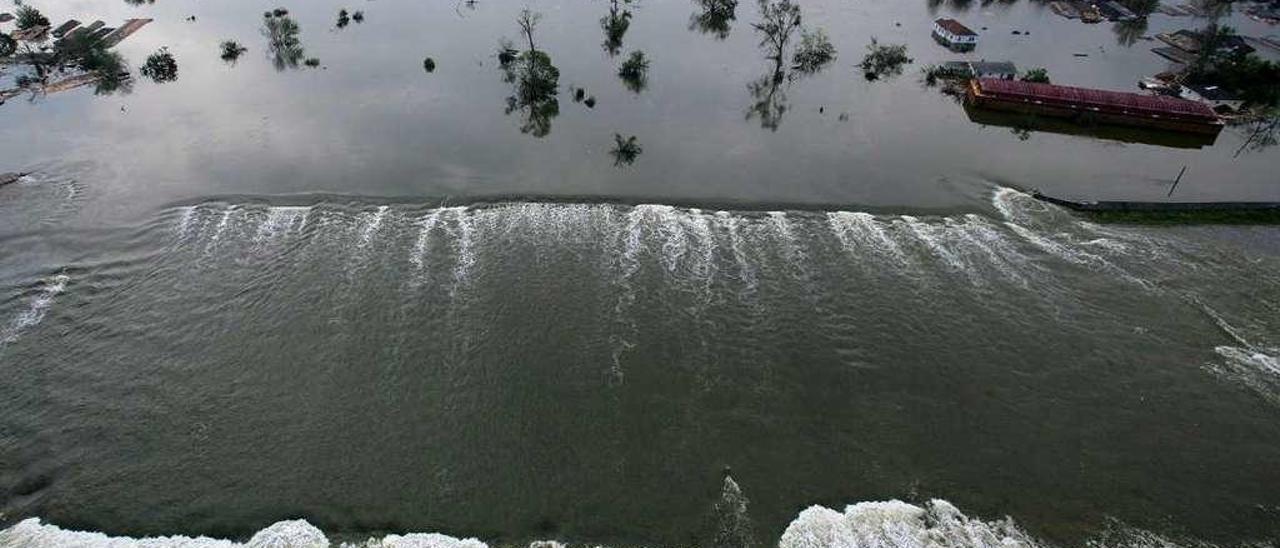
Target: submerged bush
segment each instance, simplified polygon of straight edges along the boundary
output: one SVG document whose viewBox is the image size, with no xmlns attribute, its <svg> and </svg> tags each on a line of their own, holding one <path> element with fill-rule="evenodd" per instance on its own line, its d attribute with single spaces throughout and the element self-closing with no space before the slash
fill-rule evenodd
<svg viewBox="0 0 1280 548">
<path fill-rule="evenodd" d="M 1033 68 L 1025 72 L 1021 77 L 1022 81 L 1037 83 L 1043 83 L 1047 84 L 1050 83 L 1050 79 L 1046 69 L 1041 67 Z"/>
<path fill-rule="evenodd" d="M 140 73 L 157 83 L 163 83 L 176 80 L 178 75 L 178 68 L 175 57 L 167 50 L 167 47 L 163 47 L 158 51 L 150 55 L 146 60 L 140 69 Z"/>
<path fill-rule="evenodd" d="M 647 83 L 647 72 L 649 68 L 649 61 L 642 51 L 634 51 L 630 55 L 621 65 L 618 72 L 618 76 L 622 79 L 627 88 L 634 92 L 638 93 L 646 87 Z"/>
<path fill-rule="evenodd" d="M 859 66 L 863 69 L 865 78 L 869 80 L 876 80 L 882 77 L 890 77 L 901 73 L 904 65 L 914 62 L 907 54 L 907 48 L 906 44 L 892 45 L 880 45 L 874 36 L 867 48 L 869 52 Z"/>
<path fill-rule="evenodd" d="M 615 134 L 615 142 L 614 146 L 610 151 L 611 156 L 613 156 L 615 166 L 631 165 L 643 151 L 636 136 L 631 136 L 624 139 L 620 134 Z"/>
<path fill-rule="evenodd" d="M 819 29 L 813 32 L 803 31 L 801 41 L 793 56 L 794 69 L 800 72 L 808 74 L 814 73 L 820 70 L 825 66 L 836 59 L 836 50 L 823 30 Z"/>
<path fill-rule="evenodd" d="M 233 40 L 225 40 L 220 45 L 220 56 L 222 60 L 229 62 L 234 62 L 248 50 L 245 47 Z"/>
</svg>

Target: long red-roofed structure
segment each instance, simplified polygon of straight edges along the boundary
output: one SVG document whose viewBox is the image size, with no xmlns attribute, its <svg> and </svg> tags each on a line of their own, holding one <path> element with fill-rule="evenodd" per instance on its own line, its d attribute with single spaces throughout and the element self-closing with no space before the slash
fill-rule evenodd
<svg viewBox="0 0 1280 548">
<path fill-rule="evenodd" d="M 981 107 L 1116 124 L 1217 134 L 1224 125 L 1215 112 L 1203 103 L 1178 98 L 1018 81 L 993 79 L 978 79 L 971 82 L 967 95 L 970 103 Z"/>
</svg>

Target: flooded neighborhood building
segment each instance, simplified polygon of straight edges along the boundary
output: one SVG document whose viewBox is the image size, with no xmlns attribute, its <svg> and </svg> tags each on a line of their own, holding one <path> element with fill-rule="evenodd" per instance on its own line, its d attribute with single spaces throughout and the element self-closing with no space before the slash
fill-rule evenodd
<svg viewBox="0 0 1280 548">
<path fill-rule="evenodd" d="M 978 41 L 978 34 L 955 19 L 943 18 L 936 20 L 933 29 L 933 36 L 940 43 L 955 51 L 967 51 L 976 48 Z"/>
<path fill-rule="evenodd" d="M 1084 124 L 1110 124 L 1216 135 L 1223 129 L 1223 123 L 1215 112 L 1204 103 L 1179 98 L 1027 82 L 993 79 L 975 79 L 970 82 L 965 101 L 975 107 L 1069 119 Z"/>
</svg>

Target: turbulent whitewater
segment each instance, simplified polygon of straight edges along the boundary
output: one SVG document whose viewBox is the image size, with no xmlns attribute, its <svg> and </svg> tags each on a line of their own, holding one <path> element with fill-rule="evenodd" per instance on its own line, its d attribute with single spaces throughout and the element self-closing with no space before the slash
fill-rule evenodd
<svg viewBox="0 0 1280 548">
<path fill-rule="evenodd" d="M 358 199 L 305 203 L 250 198 L 209 201 L 165 209 L 136 226 L 8 239 L 0 319 L 0 506 L 9 546 L 233 546 L 230 540 L 109 537 L 68 527 L 165 535 L 214 530 L 252 546 L 352 542 L 351 532 L 377 532 L 371 545 L 483 548 L 481 542 L 434 535 L 384 535 L 384 531 L 445 531 L 522 544 L 540 538 L 633 545 L 781 544 L 787 548 L 1037 546 L 1065 537 L 1076 546 L 1115 520 L 1162 533 L 1171 523 L 1195 536 L 1232 532 L 1242 542 L 1266 538 L 1280 521 L 1280 469 L 1257 464 L 1280 460 L 1280 323 L 1280 259 L 1235 242 L 1240 230 L 1099 225 L 1010 189 L 993 189 L 990 203 L 944 215 L 825 211 L 736 211 L 644 204 L 513 202 L 445 207 Z M 708 526 L 704 519 L 717 498 L 731 527 Z M 717 485 L 724 465 L 741 472 L 742 487 Z M 844 508 L 805 507 L 842 500 L 862 501 Z M 1106 540 L 1100 546 L 1160 545 Z"/>
</svg>

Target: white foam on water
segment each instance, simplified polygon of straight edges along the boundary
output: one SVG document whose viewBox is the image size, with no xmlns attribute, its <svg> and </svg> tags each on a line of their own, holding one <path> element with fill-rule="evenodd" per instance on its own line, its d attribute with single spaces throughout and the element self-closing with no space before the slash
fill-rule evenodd
<svg viewBox="0 0 1280 548">
<path fill-rule="evenodd" d="M 453 285 L 450 290 L 452 295 L 456 297 L 458 291 L 468 283 L 471 271 L 476 261 L 476 257 L 474 249 L 474 229 L 472 217 L 464 207 L 453 210 L 454 223 L 452 232 L 454 237 L 454 243 L 456 258 Z"/>
<path fill-rule="evenodd" d="M 1236 345 L 1218 345 L 1213 350 L 1226 361 L 1220 364 L 1205 364 L 1208 370 L 1224 378 L 1243 384 L 1273 403 L 1280 404 L 1280 348 L 1270 347 L 1247 340 L 1241 331 L 1230 324 L 1212 308 L 1192 297 L 1193 301 L 1215 322 L 1226 335 L 1234 341 Z"/>
<path fill-rule="evenodd" d="M 641 206 L 633 208 L 628 212 L 625 231 L 622 235 L 622 251 L 618 260 L 619 273 L 617 277 L 618 299 L 614 307 L 615 322 L 626 332 L 611 335 L 611 363 L 608 375 L 608 381 L 611 386 L 620 386 L 625 381 L 625 372 L 621 362 L 622 355 L 628 350 L 634 347 L 634 339 L 637 333 L 637 326 L 629 311 L 636 300 L 632 280 L 640 268 L 639 256 L 644 250 L 644 221 L 649 212 Z"/>
<path fill-rule="evenodd" d="M 1023 219 L 1021 207 L 1017 204 L 1017 200 L 1021 198 L 1031 198 L 1025 194 L 1014 189 L 1005 187 L 1001 187 L 994 192 L 992 198 L 992 205 L 1007 221 L 1016 222 Z"/>
<path fill-rule="evenodd" d="M 1049 254 L 1071 263 L 1090 267 L 1095 270 L 1100 270 L 1112 273 L 1126 280 L 1149 290 L 1157 289 L 1153 284 L 1132 274 L 1101 256 L 1074 247 L 1070 245 L 1039 234 L 1027 228 L 1015 223 L 1006 222 L 1005 224 L 1018 235 L 1036 247 Z"/>
<path fill-rule="evenodd" d="M 1017 266 L 1025 263 L 1025 259 L 1008 245 L 1002 235 L 989 226 L 978 215 L 970 214 L 965 216 L 964 223 L 954 219 L 946 219 L 947 231 L 955 236 L 956 240 L 975 250 L 999 271 L 1004 276 L 1015 282 L 1025 286 L 1029 285 L 1028 281 L 1018 270 Z"/>
<path fill-rule="evenodd" d="M 38 518 L 28 518 L 0 532 L 0 547 L 7 548 L 223 548 L 325 548 L 331 546 L 325 534 L 304 520 L 280 521 L 258 532 L 245 543 L 202 537 L 177 536 L 136 538 L 107 536 L 101 533 L 66 530 L 50 524 L 42 524 Z"/>
<path fill-rule="evenodd" d="M 729 248 L 733 256 L 739 273 L 739 277 L 744 285 L 744 292 L 750 294 L 756 291 L 758 284 L 758 279 L 756 271 L 747 255 L 739 225 L 740 219 L 726 211 L 718 211 L 715 215 L 716 223 L 727 233 L 729 240 Z"/>
<path fill-rule="evenodd" d="M 122 536 L 110 536 L 97 532 L 67 530 L 52 524 L 43 523 L 37 518 L 28 518 L 0 532 L 0 548 L 328 548 L 334 545 L 321 530 L 304 520 L 293 520 L 277 522 L 259 531 L 244 543 L 202 536 L 192 537 L 179 535 L 135 538 Z M 488 544 L 475 538 L 458 538 L 438 533 L 408 533 L 373 537 L 363 541 L 340 543 L 337 548 L 489 548 Z M 529 543 L 527 548 L 565 548 L 565 544 L 555 541 L 540 540 Z"/>
<path fill-rule="evenodd" d="M 431 250 L 430 239 L 433 230 L 439 225 L 442 213 L 447 210 L 441 209 L 436 209 L 423 216 L 417 223 L 419 230 L 410 259 L 420 273 L 425 273 L 427 265 L 427 258 Z"/>
<path fill-rule="evenodd" d="M 224 210 L 216 226 L 214 231 L 206 245 L 205 250 L 206 254 L 211 252 L 220 239 L 228 224 L 233 213 L 237 210 L 237 206 L 231 206 Z"/>
<path fill-rule="evenodd" d="M 919 506 L 896 500 L 858 503 L 846 507 L 843 513 L 820 506 L 813 506 L 805 510 L 788 526 L 778 544 L 779 548 L 956 548 L 961 547 L 984 548 L 1034 548 L 1042 545 L 1020 529 L 1008 518 L 990 521 L 967 517 L 947 501 L 936 499 Z"/>
<path fill-rule="evenodd" d="M 692 209 L 680 219 L 685 226 L 685 233 L 691 235 L 697 251 L 694 262 L 691 266 L 692 273 L 697 279 L 701 280 L 704 300 L 710 298 L 710 287 L 716 272 L 715 258 L 716 244 L 709 218 L 699 209 Z"/>
<path fill-rule="evenodd" d="M 777 544 L 778 548 L 1045 548 L 1052 546 L 1027 534 L 1009 517 L 988 521 L 967 516 L 946 500 L 935 499 L 918 506 L 897 500 L 862 502 L 847 506 L 842 512 L 816 505 L 803 510 L 788 526 Z M 0 548 L 327 548 L 334 545 L 321 530 L 302 519 L 277 522 L 260 530 L 243 543 L 207 537 L 173 536 L 141 537 L 109 536 L 100 532 L 67 530 L 29 517 L 0 532 Z M 715 546 L 746 546 L 754 544 L 747 500 L 732 478 L 726 478 L 724 489 L 713 509 L 717 523 Z M 1150 531 L 1115 524 L 1083 543 L 1086 548 L 1216 548 L 1210 543 L 1194 540 L 1175 540 Z M 460 538 L 438 533 L 405 533 L 341 543 L 336 548 L 489 548 L 488 544 L 475 538 Z M 564 542 L 541 540 L 529 543 L 527 548 L 567 548 Z M 1258 548 L 1275 547 L 1265 543 L 1242 544 Z"/>
<path fill-rule="evenodd" d="M 833 233 L 840 242 L 844 250 L 856 258 L 860 258 L 859 247 L 864 246 L 903 265 L 907 263 L 906 258 L 897 242 L 892 239 L 872 214 L 861 212 L 851 212 L 839 211 L 827 213 L 828 224 Z"/>
<path fill-rule="evenodd" d="M 187 206 L 182 208 L 178 223 L 175 227 L 176 236 L 180 238 L 184 238 L 190 228 L 196 213 L 196 206 Z"/>
<path fill-rule="evenodd" d="M 688 243 L 683 225 L 675 208 L 671 206 L 646 204 L 636 206 L 646 223 L 652 226 L 652 232 L 663 236 L 660 258 L 661 263 L 669 274 L 675 274 L 678 270 L 688 249 Z"/>
<path fill-rule="evenodd" d="M 1253 370 L 1274 377 L 1276 381 L 1280 383 L 1280 357 L 1274 354 L 1270 354 L 1259 349 L 1247 347 L 1217 346 L 1214 352 L 1237 363 L 1248 366 Z"/>
<path fill-rule="evenodd" d="M 969 274 L 970 279 L 976 281 L 977 279 L 973 277 L 969 265 L 958 256 L 948 247 L 948 243 L 941 240 L 938 236 L 946 233 L 945 228 L 931 226 L 912 216 L 904 216 L 902 218 L 912 235 L 929 249 L 931 253 L 941 259 L 949 269 Z"/>
<path fill-rule="evenodd" d="M 389 210 L 389 206 L 384 205 L 378 207 L 373 213 L 363 213 L 359 216 L 362 218 L 360 237 L 358 247 L 360 249 L 366 248 L 377 234 Z"/>
<path fill-rule="evenodd" d="M 301 219 L 305 218 L 310 208 L 304 207 L 272 207 L 267 209 L 267 214 L 259 226 L 254 237 L 255 244 L 260 246 L 273 242 L 283 235 L 293 230 L 294 225 Z"/>
<path fill-rule="evenodd" d="M 413 533 L 404 535 L 389 535 L 380 539 L 372 539 L 357 545 L 344 545 L 344 547 L 357 548 L 488 548 L 487 544 L 474 538 L 460 539 L 446 535 L 435 533 Z M 559 543 L 544 541 L 530 543 L 530 548 L 564 548 Z"/>
<path fill-rule="evenodd" d="M 65 291 L 70 278 L 64 274 L 58 274 L 42 282 L 42 286 L 35 296 L 30 301 L 26 309 L 11 321 L 0 336 L 0 346 L 16 341 L 22 332 L 38 324 L 43 320 L 56 297 Z"/>
</svg>

